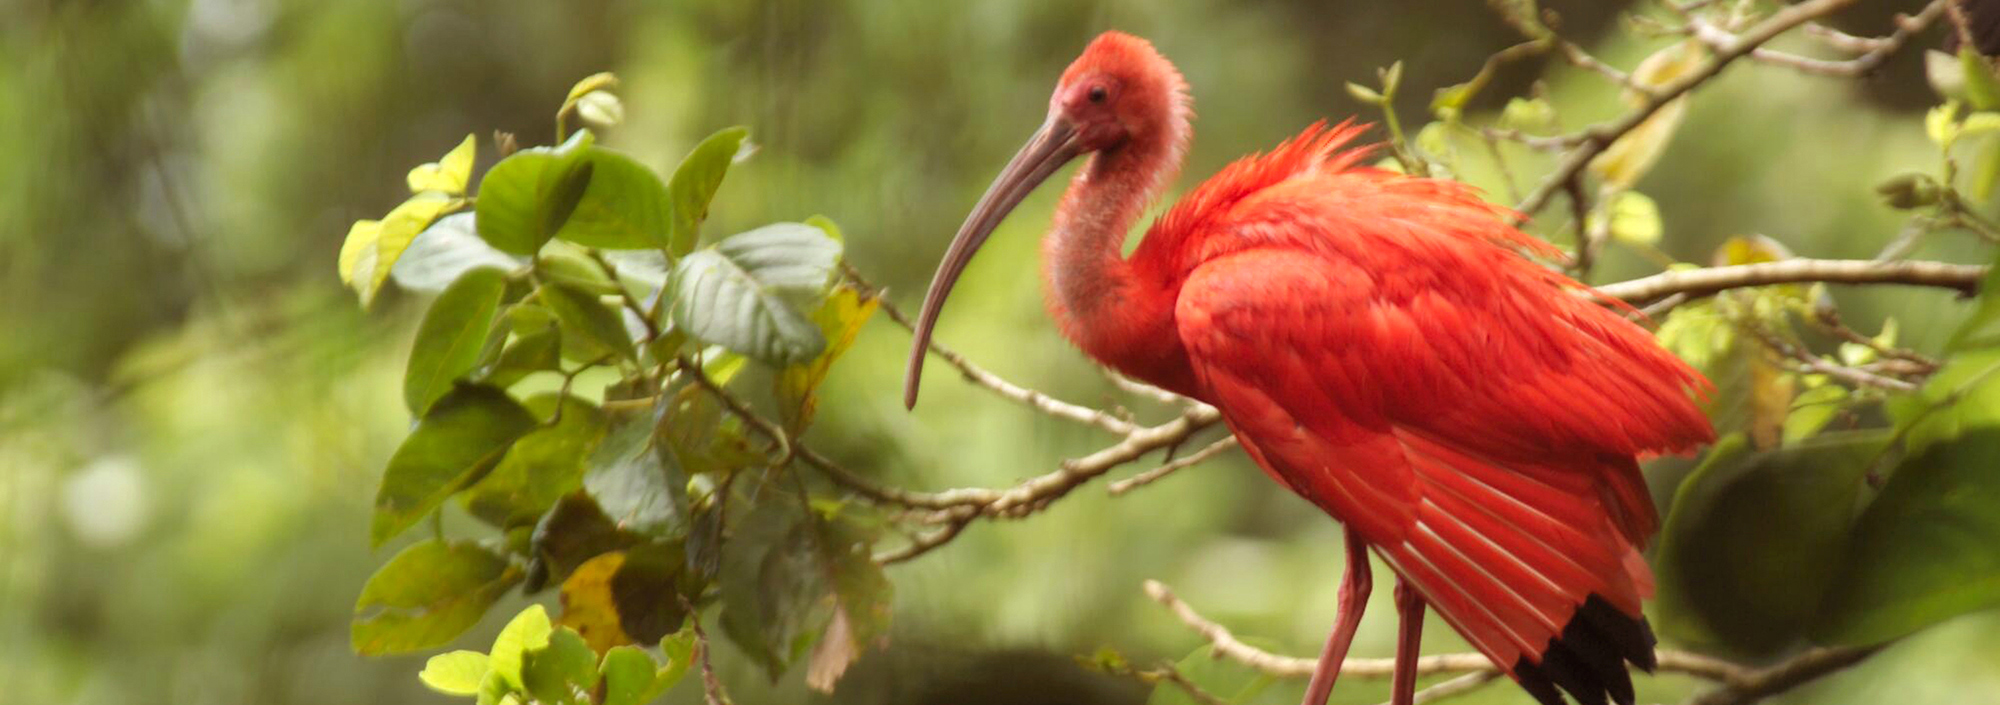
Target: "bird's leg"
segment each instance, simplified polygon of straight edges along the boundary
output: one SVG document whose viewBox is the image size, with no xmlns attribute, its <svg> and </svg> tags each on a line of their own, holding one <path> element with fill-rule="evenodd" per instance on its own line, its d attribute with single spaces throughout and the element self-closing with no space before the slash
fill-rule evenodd
<svg viewBox="0 0 2000 705">
<path fill-rule="evenodd" d="M 1392 685 L 1391 705 L 1413 705 L 1422 626 L 1425 613 L 1425 603 L 1422 597 L 1408 581 L 1399 576 L 1394 594 L 1399 619 L 1399 630 Z"/>
<path fill-rule="evenodd" d="M 1337 617 L 1308 686 L 1303 705 L 1324 705 L 1343 666 L 1347 652 L 1366 606 L 1372 583 L 1366 545 L 1351 527 L 1346 532 L 1347 567 L 1338 595 Z"/>
</svg>

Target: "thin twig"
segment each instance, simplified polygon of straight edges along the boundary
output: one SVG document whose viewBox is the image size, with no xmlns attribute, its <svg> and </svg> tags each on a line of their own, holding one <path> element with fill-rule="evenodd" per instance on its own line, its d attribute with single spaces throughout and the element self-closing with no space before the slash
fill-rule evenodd
<svg viewBox="0 0 2000 705">
<path fill-rule="evenodd" d="M 914 538 L 904 547 L 875 555 L 871 559 L 878 565 L 889 565 L 906 561 L 915 558 L 956 538 L 973 521 L 970 517 L 949 521 L 944 527 L 930 534 Z"/>
<path fill-rule="evenodd" d="M 719 400 L 733 414 L 756 429 L 770 441 L 775 451 L 770 454 L 774 456 L 773 467 L 782 467 L 788 464 L 796 452 L 790 434 L 777 424 L 757 414 L 706 376 L 700 365 L 684 355 L 677 360 L 684 374 Z"/>
<path fill-rule="evenodd" d="M 678 596 L 682 606 L 688 615 L 695 639 L 695 654 L 700 667 L 705 697 L 706 705 L 731 705 L 731 701 L 715 673 L 712 665 L 710 644 L 705 632 L 700 624 L 700 614 L 686 596 Z"/>
<path fill-rule="evenodd" d="M 1211 644 L 1215 653 L 1265 673 L 1282 678 L 1304 678 L 1310 676 L 1317 664 L 1315 659 L 1278 655 L 1247 644 L 1235 637 L 1227 628 L 1200 615 L 1163 584 L 1150 580 L 1143 585 L 1147 594 L 1170 610 L 1183 622 Z M 1749 687 L 1760 684 L 1758 671 L 1706 656 L 1667 649 L 1657 650 L 1658 671 L 1682 673 L 1721 682 L 1726 688 Z M 1480 653 L 1429 654 L 1416 659 L 1415 668 L 1419 675 L 1497 670 L 1489 658 Z M 1343 664 L 1340 675 L 1364 678 L 1388 677 L 1393 674 L 1395 658 L 1348 658 Z"/>
<path fill-rule="evenodd" d="M 1911 382 L 1877 374 L 1864 370 L 1834 363 L 1817 354 L 1784 340 L 1771 331 L 1753 324 L 1746 327 L 1765 345 L 1780 354 L 1801 364 L 1807 372 L 1819 373 L 1858 386 L 1864 386 L 1900 392 L 1914 392 L 1920 386 Z"/>
<path fill-rule="evenodd" d="M 1133 424 L 1101 410 L 1057 400 L 1039 391 L 1016 385 L 972 363 L 963 356 L 933 339 L 929 345 L 929 352 L 956 368 L 967 380 L 1052 417 L 1097 427 L 1111 433 L 1125 435 L 1135 431 Z M 913 324 L 906 315 L 884 297 L 879 308 L 894 321 L 907 330 L 914 330 Z M 868 283 L 851 265 L 844 265 L 847 277 L 860 286 L 874 291 L 879 298 L 881 290 Z"/>
<path fill-rule="evenodd" d="M 1478 689 L 1498 679 L 1501 674 L 1495 670 L 1486 670 L 1467 673 L 1430 686 L 1415 693 L 1411 705 L 1423 705 Z"/>
<path fill-rule="evenodd" d="M 1193 454 L 1161 465 L 1123 480 L 1111 483 L 1107 488 L 1110 494 L 1116 496 L 1156 481 L 1179 470 L 1201 463 L 1219 454 L 1237 446 L 1238 442 L 1233 434 L 1207 446 Z"/>
<path fill-rule="evenodd" d="M 1689 705 L 1741 705 L 1772 696 L 1853 665 L 1879 651 L 1883 646 L 1820 648 L 1807 651 L 1770 667 L 1754 671 L 1709 693 L 1691 700 Z"/>
<path fill-rule="evenodd" d="M 1806 73 L 1836 77 L 1858 77 L 1868 75 L 1881 67 L 1916 34 L 1924 30 L 1946 11 L 1947 0 L 1934 0 L 1914 16 L 1898 15 L 1892 33 L 1878 38 L 1863 38 L 1840 34 L 1834 40 L 1835 31 L 1816 24 L 1808 24 L 1806 29 L 1834 46 L 1860 52 L 1858 56 L 1843 60 L 1818 59 L 1760 47 L 1750 52 L 1750 58 L 1759 62 L 1793 69 Z M 1729 46 L 1737 38 L 1726 30 L 1691 13 L 1686 16 L 1688 34 L 1711 47 Z"/>
<path fill-rule="evenodd" d="M 1578 178 L 1589 163 L 1623 136 L 1637 127 L 1670 102 L 1717 75 L 1731 63 L 1782 33 L 1806 22 L 1823 17 L 1853 4 L 1856 0 L 1809 0 L 1783 7 L 1727 44 L 1711 48 L 1712 58 L 1704 64 L 1666 84 L 1642 93 L 1640 105 L 1619 118 L 1587 128 L 1581 133 L 1582 141 L 1568 151 L 1556 169 L 1544 178 L 1515 209 L 1524 218 L 1533 216 L 1545 206 L 1553 195 L 1571 181 Z"/>
</svg>

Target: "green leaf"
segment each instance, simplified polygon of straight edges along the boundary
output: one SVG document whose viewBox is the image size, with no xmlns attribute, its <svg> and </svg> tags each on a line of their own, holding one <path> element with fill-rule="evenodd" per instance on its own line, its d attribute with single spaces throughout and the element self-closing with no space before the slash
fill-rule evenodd
<svg viewBox="0 0 2000 705">
<path fill-rule="evenodd" d="M 452 195 L 463 195 L 468 184 L 476 153 L 476 140 L 474 135 L 468 134 L 460 143 L 437 162 L 426 163 L 411 170 L 406 177 L 412 194 L 427 191 L 438 191 Z"/>
<path fill-rule="evenodd" d="M 456 380 L 472 371 L 477 364 L 507 286 L 505 274 L 495 269 L 479 269 L 468 272 L 446 288 L 427 311 L 419 327 L 404 376 L 404 402 L 413 415 L 422 417 L 433 403 L 449 391 Z"/>
<path fill-rule="evenodd" d="M 1892 396 L 1884 407 L 1895 421 L 1905 449 L 1910 454 L 1921 454 L 1934 444 L 1955 439 L 1967 433 L 2000 426 L 2000 350 L 1989 349 L 1960 354 L 1952 358 L 1926 382 L 1917 394 Z"/>
<path fill-rule="evenodd" d="M 558 282 L 548 282 L 538 290 L 538 299 L 553 312 L 562 326 L 566 341 L 584 343 L 591 351 L 590 356 L 594 358 L 609 353 L 628 360 L 636 360 L 636 348 L 618 311 L 600 301 L 596 295 Z"/>
<path fill-rule="evenodd" d="M 487 675 L 481 683 L 476 696 L 476 705 L 519 705 L 519 697 L 515 694 L 514 689 L 501 674 L 494 672 L 489 669 Z"/>
<path fill-rule="evenodd" d="M 567 628 L 557 628 L 551 634 L 546 648 L 526 651 L 522 666 L 522 678 L 525 689 L 542 705 L 570 705 L 590 702 L 590 691 L 595 688 L 598 680 L 597 655 L 577 632 Z"/>
<path fill-rule="evenodd" d="M 781 415 L 787 429 L 795 433 L 802 432 L 810 422 L 817 405 L 815 391 L 828 375 L 834 361 L 850 347 L 863 326 L 879 306 L 880 298 L 866 297 L 855 287 L 842 285 L 829 295 L 812 317 L 827 344 L 821 354 L 809 362 L 786 367 L 778 376 L 776 382 Z"/>
<path fill-rule="evenodd" d="M 577 567 L 591 559 L 606 553 L 622 550 L 645 541 L 642 537 L 619 528 L 593 499 L 580 491 L 563 497 L 537 522 L 530 539 L 530 551 L 543 572 L 541 579 L 566 580 Z M 532 578 L 527 589 L 534 590 L 542 586 Z"/>
<path fill-rule="evenodd" d="M 2000 428 L 1984 427 L 1950 441 L 1934 444 L 1900 464 L 1878 498 L 1866 508 L 1855 529 L 1852 546 L 1828 600 L 1828 615 L 1818 635 L 1824 640 L 1848 644 L 1873 644 L 1897 638 L 1949 618 L 2000 604 L 2000 504 Z"/>
<path fill-rule="evenodd" d="M 1976 111 L 1987 111 L 2000 110 L 2000 78 L 1996 78 L 1993 68 L 1987 61 L 1974 47 L 1967 46 L 1960 49 L 1959 56 L 1964 72 L 1964 88 L 1968 104 Z"/>
<path fill-rule="evenodd" d="M 712 134 L 696 146 L 677 167 L 668 185 L 672 216 L 668 231 L 668 252 L 676 258 L 692 252 L 698 240 L 699 226 L 706 218 L 709 206 L 731 164 L 736 161 L 746 145 L 748 130 L 742 127 L 729 127 Z"/>
<path fill-rule="evenodd" d="M 1636 191 L 1625 191 L 1618 194 L 1610 206 L 1609 234 L 1616 240 L 1629 244 L 1650 246 L 1658 244 L 1664 232 L 1659 208 L 1653 199 Z"/>
<path fill-rule="evenodd" d="M 657 673 L 658 686 L 662 691 L 678 683 L 693 664 L 696 636 L 690 624 L 677 633 L 663 638 L 659 643 L 665 663 Z"/>
<path fill-rule="evenodd" d="M 872 542 L 855 527 L 802 512 L 798 496 L 767 490 L 740 526 L 723 555 L 718 584 L 723 605 L 721 624 L 725 633 L 774 679 L 802 656 L 815 639 L 830 637 L 840 640 L 816 650 L 808 675 L 809 683 L 825 689 L 866 646 L 886 634 L 890 586 L 867 552 Z"/>
<path fill-rule="evenodd" d="M 497 249 L 515 254 L 531 255 L 565 226 L 591 182 L 595 162 L 587 157 L 594 139 L 587 130 L 580 130 L 561 146 L 524 149 L 505 158 L 488 170 L 482 179 L 475 208 L 478 234 Z"/>
<path fill-rule="evenodd" d="M 800 294 L 815 300 L 823 293 L 837 270 L 842 251 L 841 243 L 819 227 L 800 223 L 775 223 L 731 236 L 718 243 L 715 249 L 747 272 L 765 287 L 789 294 Z"/>
<path fill-rule="evenodd" d="M 644 705 L 651 702 L 672 685 L 660 679 L 658 665 L 644 650 L 631 646 L 619 646 L 609 650 L 602 659 L 601 676 L 604 687 L 603 705 Z"/>
<path fill-rule="evenodd" d="M 512 445 L 495 468 L 461 495 L 468 512 L 504 529 L 532 525 L 562 497 L 581 488 L 585 464 L 607 431 L 605 416 L 595 405 L 575 397 L 562 398 L 560 416 L 554 424 L 541 426 L 521 437 Z M 531 406 L 555 406 L 555 394 L 531 401 Z"/>
<path fill-rule="evenodd" d="M 800 510 L 795 497 L 770 491 L 743 520 L 733 520 L 728 550 L 723 552 L 718 584 L 722 606 L 720 621 L 723 632 L 775 681 L 804 651 L 801 637 L 809 638 L 828 615 L 813 613 L 827 590 L 821 580 L 809 527 L 801 521 Z"/>
<path fill-rule="evenodd" d="M 1555 107 L 1545 98 L 1539 97 L 1533 98 L 1515 97 L 1510 99 L 1503 109 L 1499 121 L 1501 127 L 1537 134 L 1546 132 L 1554 128 L 1557 123 L 1557 113 Z"/>
<path fill-rule="evenodd" d="M 1751 655 L 1766 654 L 1795 642 L 1820 619 L 1823 598 L 1839 568 L 1865 473 L 1872 459 L 1886 447 L 1889 434 L 1879 431 L 1827 434 L 1789 448 L 1750 453 L 1741 435 L 1730 436 L 1710 450 L 1710 457 L 1681 484 L 1666 522 L 1658 556 L 1660 629 L 1689 643 Z"/>
<path fill-rule="evenodd" d="M 655 172 L 627 155 L 600 147 L 593 147 L 587 151 L 592 173 L 589 184 L 568 220 L 556 234 L 557 238 L 588 246 L 609 249 L 666 248 L 670 216 L 667 188 Z"/>
<path fill-rule="evenodd" d="M 531 604 L 511 620 L 497 636 L 490 650 L 489 666 L 492 672 L 498 675 L 514 690 L 524 689 L 523 670 L 525 656 L 529 652 L 549 647 L 553 627 L 545 608 L 539 604 Z"/>
<path fill-rule="evenodd" d="M 461 385 L 437 401 L 391 457 L 375 502 L 375 512 L 371 528 L 371 543 L 377 546 L 405 530 L 440 505 L 450 495 L 475 480 L 498 461 L 515 440 L 536 426 L 536 420 L 502 391 L 484 386 Z"/>
<path fill-rule="evenodd" d="M 1248 668 L 1215 653 L 1213 645 L 1203 645 L 1176 663 L 1176 670 L 1189 681 L 1229 703 L 1251 703 L 1275 682 L 1274 677 Z M 1164 682 L 1156 685 L 1146 705 L 1200 705 L 1178 687 Z"/>
<path fill-rule="evenodd" d="M 404 290 L 433 292 L 441 291 L 468 271 L 478 268 L 489 268 L 510 272 L 526 264 L 523 260 L 495 249 L 476 235 L 474 214 L 461 212 L 442 217 L 416 237 L 391 268 L 391 277 Z"/>
<path fill-rule="evenodd" d="M 808 361 L 824 350 L 825 340 L 815 325 L 792 306 L 791 300 L 818 297 L 831 279 L 839 260 L 840 244 L 818 228 L 802 224 L 779 223 L 730 237 L 713 249 L 693 253 L 676 264 L 673 280 L 673 322 L 694 337 L 778 366 Z"/>
<path fill-rule="evenodd" d="M 632 250 L 628 251 L 609 251 L 602 253 L 620 279 L 639 284 L 649 300 L 652 293 L 664 287 L 670 275 L 672 265 L 664 253 L 658 250 Z"/>
<path fill-rule="evenodd" d="M 406 547 L 368 579 L 356 603 L 350 635 L 355 652 L 365 655 L 379 655 L 433 648 L 446 644 L 472 626 L 499 597 L 521 579 L 521 573 L 503 557 L 471 543 L 429 540 Z"/>
<path fill-rule="evenodd" d="M 1980 283 L 1978 299 L 1973 312 L 1954 333 L 1947 345 L 1950 350 L 1962 350 L 2000 345 L 2000 314 L 2000 266 L 1990 267 Z"/>
<path fill-rule="evenodd" d="M 506 345 L 498 359 L 484 371 L 482 381 L 486 384 L 501 388 L 510 387 L 530 374 L 540 371 L 555 371 L 559 369 L 561 336 L 557 327 L 551 325 L 519 335 Z"/>
<path fill-rule="evenodd" d="M 1816 435 L 1845 409 L 1851 396 L 1846 388 L 1835 384 L 1827 383 L 1811 388 L 1800 394 L 1793 400 L 1791 413 L 1785 418 L 1782 428 L 1783 442 L 1787 445 L 1792 445 Z"/>
<path fill-rule="evenodd" d="M 488 657 L 484 653 L 468 650 L 460 650 L 432 656 L 418 676 L 424 684 L 434 690 L 448 695 L 469 696 L 477 694 L 488 671 Z"/>
<path fill-rule="evenodd" d="M 620 290 L 611 273 L 588 256 L 587 251 L 580 247 L 566 243 L 547 246 L 535 259 L 535 274 L 540 280 L 560 283 L 594 295 L 616 295 Z"/>
<path fill-rule="evenodd" d="M 686 525 L 686 477 L 673 453 L 653 442 L 656 415 L 631 413 L 613 417 L 609 434 L 591 458 L 584 482 L 585 490 L 620 529 L 652 537 L 672 537 L 684 533 Z"/>
</svg>

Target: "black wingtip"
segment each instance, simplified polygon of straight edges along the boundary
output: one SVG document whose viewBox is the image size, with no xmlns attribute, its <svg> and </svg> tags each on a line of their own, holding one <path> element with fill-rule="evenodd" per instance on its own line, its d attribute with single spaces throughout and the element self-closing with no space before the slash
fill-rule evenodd
<svg viewBox="0 0 2000 705">
<path fill-rule="evenodd" d="M 1539 657 L 1539 663 L 1531 663 L 1526 655 L 1515 662 L 1513 670 L 1516 680 L 1543 705 L 1564 705 L 1563 691 L 1583 705 L 1633 705 L 1636 699 L 1626 662 L 1649 672 L 1656 667 L 1655 638 L 1646 619 L 1625 614 L 1597 595 L 1592 595 L 1575 612 L 1559 636 L 1552 639 Z"/>
</svg>

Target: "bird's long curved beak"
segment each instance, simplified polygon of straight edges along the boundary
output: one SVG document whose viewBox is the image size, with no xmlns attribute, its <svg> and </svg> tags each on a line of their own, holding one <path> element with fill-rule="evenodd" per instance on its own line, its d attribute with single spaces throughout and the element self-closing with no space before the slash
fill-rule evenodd
<svg viewBox="0 0 2000 705">
<path fill-rule="evenodd" d="M 995 228 L 1025 197 L 1059 168 L 1083 153 L 1075 127 L 1060 117 L 1052 115 L 1013 158 L 990 186 L 954 237 L 928 289 L 914 333 L 914 338 L 905 378 L 905 408 L 913 408 L 917 397 L 924 356 L 929 346 L 933 329 L 947 295 L 973 256 Z"/>
</svg>

